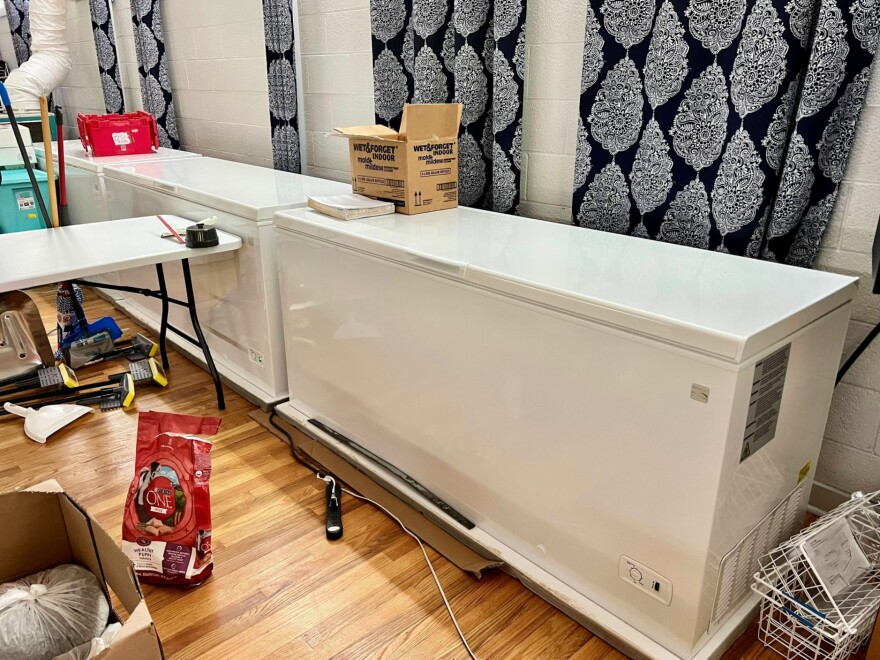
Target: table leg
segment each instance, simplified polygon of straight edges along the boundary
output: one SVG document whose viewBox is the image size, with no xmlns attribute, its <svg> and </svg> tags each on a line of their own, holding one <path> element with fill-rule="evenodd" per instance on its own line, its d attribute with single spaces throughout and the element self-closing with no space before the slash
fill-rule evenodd
<svg viewBox="0 0 880 660">
<path fill-rule="evenodd" d="M 169 304 L 163 265 L 158 262 L 156 269 L 159 288 L 161 305 L 161 315 L 159 343 L 163 368 L 167 370 L 169 367 L 169 363 L 167 353 L 166 340 L 168 325 Z"/>
<path fill-rule="evenodd" d="M 187 258 L 181 261 L 189 311 L 192 325 L 201 348 L 209 371 L 214 382 L 218 404 L 218 408 L 221 410 L 225 409 L 225 402 L 221 380 L 213 361 L 208 344 L 201 329 L 197 313 L 189 263 Z"/>
</svg>

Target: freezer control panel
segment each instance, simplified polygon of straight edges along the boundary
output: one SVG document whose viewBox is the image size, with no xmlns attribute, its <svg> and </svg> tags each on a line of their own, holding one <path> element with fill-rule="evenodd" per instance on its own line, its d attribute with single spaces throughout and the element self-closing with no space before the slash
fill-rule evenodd
<svg viewBox="0 0 880 660">
<path fill-rule="evenodd" d="M 622 580 L 656 600 L 668 606 L 672 602 L 673 588 L 670 580 L 642 564 L 622 554 L 619 560 L 619 576 Z"/>
</svg>

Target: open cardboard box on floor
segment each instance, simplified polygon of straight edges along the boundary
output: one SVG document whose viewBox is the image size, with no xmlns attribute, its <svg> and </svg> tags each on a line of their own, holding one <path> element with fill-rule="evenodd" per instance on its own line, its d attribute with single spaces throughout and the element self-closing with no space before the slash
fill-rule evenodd
<svg viewBox="0 0 880 660">
<path fill-rule="evenodd" d="M 405 104 L 399 132 L 382 125 L 336 128 L 337 133 L 349 139 L 352 186 L 353 192 L 393 203 L 398 212 L 410 215 L 458 207 L 458 134 L 462 110 L 461 103 L 445 104 Z"/>
<path fill-rule="evenodd" d="M 0 536 L 0 583 L 7 582 L 65 563 L 79 564 L 92 572 L 105 588 L 105 595 L 108 586 L 129 615 L 123 626 L 107 649 L 97 656 L 102 660 L 160 660 L 164 658 L 162 648 L 130 561 L 102 527 L 53 480 L 44 482 L 24 491 L 0 493 L 0 523 L 7 532 Z M 120 619 L 111 608 L 111 623 Z"/>
</svg>

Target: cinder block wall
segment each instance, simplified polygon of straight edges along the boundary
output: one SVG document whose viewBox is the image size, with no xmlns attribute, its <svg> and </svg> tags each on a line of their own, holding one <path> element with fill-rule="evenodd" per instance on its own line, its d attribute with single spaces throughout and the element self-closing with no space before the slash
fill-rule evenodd
<svg viewBox="0 0 880 660">
<path fill-rule="evenodd" d="M 163 2 L 165 40 L 182 148 L 210 156 L 272 167 L 272 154 L 269 121 L 268 91 L 261 2 L 257 0 L 187 0 L 183 2 Z M 71 0 L 69 4 L 68 33 L 74 67 L 59 91 L 57 100 L 64 105 L 69 137 L 75 137 L 72 121 L 78 112 L 105 112 L 90 17 L 88 0 Z M 142 105 L 131 17 L 130 0 L 113 0 L 113 11 L 126 110 L 142 109 Z"/>
<path fill-rule="evenodd" d="M 346 182 L 350 180 L 347 141 L 332 136 L 332 127 L 371 124 L 375 122 L 374 111 L 369 0 L 297 0 L 299 16 L 299 46 L 302 60 L 304 101 L 304 133 L 308 148 L 308 155 L 304 166 L 309 174 Z"/>
<path fill-rule="evenodd" d="M 860 289 L 853 311 L 847 339 L 846 357 L 880 319 L 880 295 L 871 294 L 871 250 L 880 210 L 880 76 L 875 66 L 868 94 L 867 105 L 863 110 L 852 156 L 841 188 L 833 217 L 821 247 L 817 268 L 861 277 Z M 880 357 L 880 337 L 853 367 L 836 390 L 817 472 L 817 480 L 845 492 L 880 489 Z"/>
<path fill-rule="evenodd" d="M 75 119 L 78 113 L 96 114 L 105 112 L 104 100 L 99 76 L 97 59 L 88 0 L 73 0 L 68 3 L 67 34 L 73 66 L 72 70 L 54 96 L 54 102 L 64 107 L 64 118 L 66 126 L 75 127 Z M 72 128 L 67 133 L 76 131 Z"/>
<path fill-rule="evenodd" d="M 183 148 L 213 156 L 271 166 L 271 150 L 260 0 L 188 0 L 163 3 L 167 44 Z M 560 222 L 569 222 L 586 0 L 530 0 L 527 36 L 527 65 L 521 209 L 525 215 Z M 369 0 L 293 0 L 299 17 L 298 37 L 302 71 L 304 167 L 307 174 L 345 181 L 349 178 L 346 143 L 330 135 L 332 127 L 374 122 Z M 847 343 L 847 355 L 880 318 L 880 296 L 870 295 L 870 248 L 880 209 L 880 172 L 876 154 L 880 147 L 880 75 L 874 75 L 851 163 L 818 261 L 818 268 L 865 277 L 854 310 Z M 839 491 L 880 488 L 880 340 L 861 360 L 836 391 L 817 474 L 818 481 Z M 97 112 L 102 106 L 87 0 L 71 0 L 69 31 L 75 66 L 63 89 L 72 112 L 78 108 Z M 128 0 L 113 1 L 128 109 L 141 107 Z M 6 23 L 0 18 L 0 53 L 14 62 Z"/>
<path fill-rule="evenodd" d="M 163 3 L 166 46 L 171 64 L 171 76 L 182 144 L 182 148 L 210 156 L 272 167 L 272 157 L 267 76 L 263 28 L 262 5 L 259 0 L 186 0 Z M 120 5 L 125 4 L 126 24 L 130 27 L 129 0 L 115 0 Z"/>
</svg>

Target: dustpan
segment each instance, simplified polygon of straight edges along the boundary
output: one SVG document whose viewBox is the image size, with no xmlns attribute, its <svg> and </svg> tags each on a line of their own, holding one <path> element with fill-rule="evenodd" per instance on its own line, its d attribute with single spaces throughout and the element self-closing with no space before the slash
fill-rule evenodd
<svg viewBox="0 0 880 660">
<path fill-rule="evenodd" d="M 35 303 L 28 295 L 19 290 L 0 294 L 0 383 L 19 376 L 35 372 L 40 368 L 54 364 L 54 357 L 39 313 Z"/>
<path fill-rule="evenodd" d="M 26 408 L 8 402 L 3 406 L 7 412 L 24 418 L 24 432 L 30 439 L 45 445 L 49 436 L 86 414 L 93 412 L 91 408 L 86 406 L 71 404 L 45 405 L 38 409 Z"/>
</svg>

